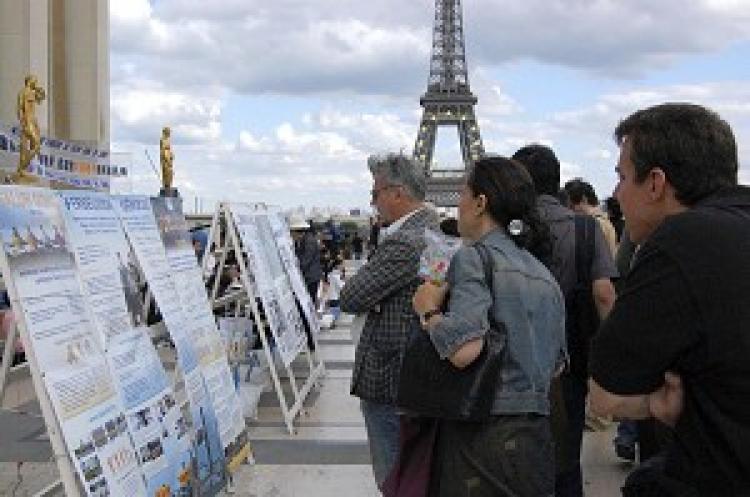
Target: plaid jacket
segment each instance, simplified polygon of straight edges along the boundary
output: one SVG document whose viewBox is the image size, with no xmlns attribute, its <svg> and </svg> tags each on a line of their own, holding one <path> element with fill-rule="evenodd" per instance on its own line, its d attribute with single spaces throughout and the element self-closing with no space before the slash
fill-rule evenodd
<svg viewBox="0 0 750 497">
<path fill-rule="evenodd" d="M 381 242 L 372 254 L 368 262 L 357 271 L 346 283 L 340 294 L 340 305 L 343 312 L 368 314 L 356 352 L 351 392 L 355 396 L 380 403 L 391 404 L 395 402 L 401 365 L 411 326 L 419 326 L 419 318 L 413 311 L 411 301 L 414 292 L 421 282 L 418 276 L 419 259 L 425 246 L 424 228 L 438 229 L 437 213 L 427 207 L 416 212 L 393 234 Z"/>
</svg>

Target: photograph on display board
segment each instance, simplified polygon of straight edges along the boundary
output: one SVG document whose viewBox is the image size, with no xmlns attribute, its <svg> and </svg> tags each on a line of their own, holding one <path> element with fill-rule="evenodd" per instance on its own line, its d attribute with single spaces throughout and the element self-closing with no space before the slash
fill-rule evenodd
<svg viewBox="0 0 750 497">
<path fill-rule="evenodd" d="M 101 353 L 99 349 L 94 346 L 91 337 L 83 337 L 79 339 L 67 341 L 65 345 L 66 349 L 66 361 L 69 366 L 75 366 L 85 362 L 90 359 L 97 356 Z M 76 297 L 74 301 L 80 301 Z"/>
<path fill-rule="evenodd" d="M 187 435 L 190 427 L 184 416 L 180 416 L 176 421 L 174 427 L 173 427 L 175 435 L 178 440 L 183 438 L 186 434 Z"/>
<path fill-rule="evenodd" d="M 138 451 L 141 462 L 143 464 L 156 460 L 162 457 L 163 453 L 163 449 L 162 444 L 160 438 L 155 438 L 150 440 L 145 444 L 138 448 Z"/>
<path fill-rule="evenodd" d="M 124 294 L 129 317 L 133 327 L 145 325 L 145 306 L 142 294 L 140 288 L 143 286 L 140 268 L 138 264 L 137 257 L 128 239 L 128 251 L 125 255 L 121 252 L 116 252 L 117 267 Z"/>
<path fill-rule="evenodd" d="M 133 414 L 130 415 L 131 423 L 132 428 L 134 432 L 144 429 L 148 427 L 152 424 L 156 422 L 155 416 L 151 413 L 151 405 L 137 411 Z"/>
<path fill-rule="evenodd" d="M 97 454 L 90 457 L 81 461 L 81 467 L 85 482 L 91 481 L 98 477 L 102 475 L 102 468 Z"/>
<path fill-rule="evenodd" d="M 167 252 L 176 249 L 186 249 L 193 250 L 192 242 L 182 212 L 182 202 L 180 198 L 164 197 L 160 197 L 151 202 L 159 232 Z"/>
<path fill-rule="evenodd" d="M 275 237 L 271 228 L 270 222 L 267 215 L 260 215 L 255 217 L 256 224 L 258 228 L 258 235 L 266 256 L 265 258 L 268 265 L 268 270 L 272 279 L 276 281 L 280 278 L 286 278 L 286 273 L 283 267 L 276 244 Z"/>
<path fill-rule="evenodd" d="M 67 261 L 73 262 L 73 253 L 68 250 L 63 221 L 56 210 L 36 209 L 26 204 L 16 204 L 2 202 L 0 206 L 0 216 L 3 220 L 1 233 L 5 251 L 12 266 L 20 270 Z"/>
<path fill-rule="evenodd" d="M 99 479 L 92 482 L 88 486 L 89 492 L 92 497 L 108 497 L 111 495 L 105 478 L 103 477 Z"/>
</svg>

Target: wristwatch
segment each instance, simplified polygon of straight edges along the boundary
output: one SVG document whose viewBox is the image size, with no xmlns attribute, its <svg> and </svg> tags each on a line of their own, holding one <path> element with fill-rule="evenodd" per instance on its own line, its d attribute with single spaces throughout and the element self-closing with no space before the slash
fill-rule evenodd
<svg viewBox="0 0 750 497">
<path fill-rule="evenodd" d="M 427 322 L 434 316 L 442 313 L 443 312 L 439 309 L 432 309 L 422 314 L 422 318 L 423 322 Z"/>
</svg>

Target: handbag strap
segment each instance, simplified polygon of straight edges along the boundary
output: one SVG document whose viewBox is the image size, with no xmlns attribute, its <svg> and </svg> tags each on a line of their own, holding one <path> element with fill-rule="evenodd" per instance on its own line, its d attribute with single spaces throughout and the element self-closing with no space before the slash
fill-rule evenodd
<svg viewBox="0 0 750 497">
<path fill-rule="evenodd" d="M 493 275 L 494 269 L 494 264 L 488 247 L 481 242 L 477 242 L 474 246 L 478 253 L 482 262 L 485 278 L 485 282 L 490 290 L 491 298 L 491 304 L 488 310 L 488 318 L 491 329 L 497 330 L 498 328 L 497 323 L 495 319 L 493 310 L 495 305 L 494 290 L 494 279 Z"/>
<path fill-rule="evenodd" d="M 594 256 L 595 248 L 595 230 L 597 221 L 592 216 L 577 214 L 574 219 L 575 227 L 575 262 L 578 288 L 583 288 L 591 285 L 591 267 Z"/>
</svg>

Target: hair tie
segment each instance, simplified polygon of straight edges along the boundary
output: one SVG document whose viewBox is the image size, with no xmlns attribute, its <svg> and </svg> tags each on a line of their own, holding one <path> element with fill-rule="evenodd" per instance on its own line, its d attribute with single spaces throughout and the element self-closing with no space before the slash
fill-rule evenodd
<svg viewBox="0 0 750 497">
<path fill-rule="evenodd" d="M 509 223 L 507 227 L 508 233 L 512 236 L 518 236 L 522 234 L 524 230 L 524 222 L 519 219 L 512 219 Z"/>
</svg>

